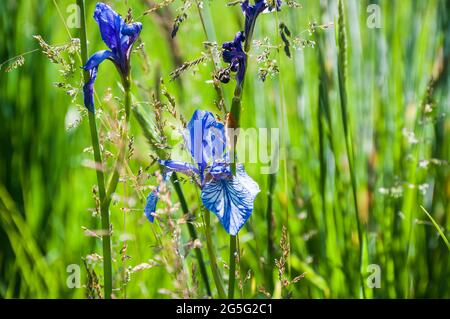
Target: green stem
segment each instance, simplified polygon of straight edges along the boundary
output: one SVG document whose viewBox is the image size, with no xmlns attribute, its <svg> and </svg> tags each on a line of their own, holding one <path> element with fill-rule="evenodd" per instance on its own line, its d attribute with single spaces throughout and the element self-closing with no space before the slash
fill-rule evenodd
<svg viewBox="0 0 450 319">
<path fill-rule="evenodd" d="M 207 249 L 214 281 L 218 292 L 219 298 L 224 299 L 226 295 L 225 296 L 225 291 L 223 287 L 218 266 L 217 267 L 217 262 L 212 241 L 211 233 L 210 220 L 210 212 L 205 209 L 204 208 L 205 232 L 207 245 Z"/>
<path fill-rule="evenodd" d="M 104 204 L 106 201 L 105 180 L 102 165 L 102 159 L 96 121 L 94 113 L 88 111 L 89 117 L 88 116 L 95 162 L 97 179 L 100 201 L 100 206 L 102 230 L 103 265 L 104 271 L 104 299 L 111 299 L 112 287 L 112 276 L 111 253 L 110 225 L 109 216 L 109 210 Z M 84 66 L 88 58 L 87 49 L 87 41 L 86 24 L 84 0 L 76 0 L 77 4 L 80 10 L 81 24 L 80 32 L 81 50 L 81 57 L 82 63 Z M 89 73 L 85 71 L 84 74 L 84 81 L 85 83 L 89 81 Z"/>
<path fill-rule="evenodd" d="M 341 116 L 343 124 L 345 143 L 347 159 L 348 159 L 354 207 L 357 227 L 359 246 L 359 267 L 361 291 L 364 299 L 365 297 L 365 288 L 363 274 L 362 275 L 364 246 L 363 239 L 363 231 L 360 220 L 357 193 L 357 183 L 354 168 L 354 155 L 351 130 L 350 129 L 348 113 L 348 100 L 346 83 L 347 77 L 346 71 L 347 63 L 347 42 L 345 30 L 345 26 L 346 22 L 344 12 L 344 5 L 342 0 L 339 0 L 338 7 L 338 27 L 337 31 L 338 57 L 338 76 L 341 111 Z"/>
<path fill-rule="evenodd" d="M 230 236 L 230 245 L 229 266 L 229 277 L 228 298 L 233 300 L 234 296 L 235 281 L 236 263 L 236 237 L 231 235 Z"/>
</svg>

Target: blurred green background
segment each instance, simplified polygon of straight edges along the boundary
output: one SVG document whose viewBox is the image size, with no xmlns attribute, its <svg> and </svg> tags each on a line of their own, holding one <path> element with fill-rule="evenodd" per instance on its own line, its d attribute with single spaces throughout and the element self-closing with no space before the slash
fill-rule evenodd
<svg viewBox="0 0 450 319">
<path fill-rule="evenodd" d="M 280 161 L 280 170 L 274 175 L 260 175 L 260 164 L 247 164 L 247 172 L 261 187 L 252 217 L 240 233 L 239 296 L 247 298 L 283 297 L 302 298 L 450 298 L 449 249 L 422 207 L 431 215 L 448 239 L 450 226 L 449 107 L 450 3 L 444 0 L 344 1 L 348 54 L 347 77 L 348 113 L 342 113 L 339 89 L 338 52 L 336 38 L 337 1 L 298 0 L 299 8 L 284 7 L 278 14 L 265 14 L 258 18 L 255 38 L 279 45 L 278 24 L 283 21 L 300 48 L 291 48 L 292 57 L 288 58 L 282 51 L 270 50 L 270 59 L 276 59 L 279 72 L 262 82 L 258 77 L 262 47 L 253 46 L 246 78 L 241 127 L 282 127 L 282 146 L 286 146 L 287 160 Z M 0 64 L 25 52 L 23 66 L 11 67 L 17 58 L 2 64 L 0 75 L 0 298 L 86 298 L 96 286 L 93 274 L 102 282 L 100 239 L 88 233 L 101 225 L 95 212 L 95 172 L 91 166 L 89 125 L 82 105 L 80 61 L 74 57 L 76 68 L 72 78 L 61 77 L 61 66 L 50 62 L 32 35 L 40 35 L 48 44 L 61 45 L 78 36 L 78 28 L 70 28 L 73 1 L 4 0 L 0 2 Z M 243 26 L 243 16 L 238 6 L 229 7 L 226 0 L 203 1 L 200 11 L 193 0 L 176 38 L 170 38 L 174 18 L 182 12 L 183 2 L 178 0 L 148 15 L 142 13 L 156 5 L 152 0 L 106 1 L 124 17 L 131 6 L 134 18 L 145 25 L 140 39 L 146 45 L 132 56 L 134 104 L 153 122 L 152 95 L 157 93 L 157 79 L 162 76 L 169 92 L 176 98 L 178 112 L 188 120 L 195 109 L 202 108 L 224 116 L 214 105 L 216 93 L 211 82 L 213 63 L 209 60 L 185 72 L 178 81 L 170 81 L 169 73 L 186 61 L 197 59 L 206 51 L 203 41 L 229 42 Z M 171 233 L 164 233 L 164 226 L 147 222 L 142 211 L 149 186 L 157 185 L 153 155 L 136 120 L 132 119 L 133 152 L 126 175 L 120 184 L 112 209 L 115 296 L 121 298 L 201 297 L 205 295 L 193 252 L 184 256 L 171 251 Z M 121 96 L 120 81 L 111 63 L 101 64 L 96 84 L 98 119 L 105 157 L 116 152 L 111 136 Z M 288 228 L 290 248 L 285 277 L 290 280 L 304 273 L 304 279 L 285 287 L 281 284 L 274 261 L 281 256 L 280 240 L 283 225 Z M 227 279 L 228 237 L 212 215 L 215 245 L 225 283 Z M 105 48 L 92 15 L 96 1 L 86 1 L 89 54 Z M 198 192 L 187 182 L 182 185 L 204 246 Z M 69 265 L 80 266 L 81 288 L 68 288 Z M 379 265 L 380 288 L 369 288 L 366 281 L 374 270 L 369 265 Z M 348 124 L 355 161 L 348 162 L 343 122 Z M 189 239 L 185 225 L 180 222 L 182 252 L 188 252 Z M 380 28 L 370 27 L 374 12 L 379 9 Z M 233 87 L 231 83 L 223 87 L 227 100 L 231 100 Z M 356 205 L 352 193 L 351 169 L 355 177 Z M 330 26 L 309 34 L 314 24 Z M 56 87 L 63 82 L 70 83 L 70 87 Z M 181 219 L 182 214 L 177 210 L 173 217 Z M 84 267 L 82 258 L 86 259 L 89 271 Z M 199 13 L 205 22 L 206 35 Z M 206 248 L 201 249 L 207 260 Z"/>
</svg>

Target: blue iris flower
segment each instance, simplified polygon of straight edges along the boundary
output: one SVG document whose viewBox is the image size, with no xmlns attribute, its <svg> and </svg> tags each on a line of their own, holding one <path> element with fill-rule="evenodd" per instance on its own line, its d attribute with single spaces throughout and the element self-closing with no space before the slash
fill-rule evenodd
<svg viewBox="0 0 450 319">
<path fill-rule="evenodd" d="M 91 56 L 84 67 L 84 70 L 89 71 L 90 77 L 89 81 L 83 86 L 84 96 L 84 102 L 89 111 L 95 112 L 94 103 L 94 84 L 97 74 L 99 65 L 104 61 L 108 59 L 114 63 L 122 78 L 123 83 L 127 82 L 129 78 L 130 68 L 130 57 L 133 46 L 140 34 L 142 27 L 142 23 L 136 23 L 126 24 L 122 17 L 118 14 L 109 6 L 103 3 L 97 3 L 94 14 L 94 18 L 98 24 L 103 41 L 108 46 L 109 50 L 104 50 L 97 52 Z"/>
<path fill-rule="evenodd" d="M 242 10 L 245 16 L 245 34 L 248 38 L 253 33 L 253 29 L 257 18 L 261 13 L 267 12 L 271 12 L 276 9 L 277 11 L 281 10 L 282 0 L 277 0 L 270 2 L 266 0 L 255 0 L 253 5 L 251 5 L 249 0 L 244 0 L 241 5 Z"/>
<path fill-rule="evenodd" d="M 221 123 L 216 121 L 212 113 L 201 110 L 196 110 L 184 133 L 185 144 L 195 164 L 169 160 L 160 160 L 159 163 L 168 169 L 163 178 L 167 181 L 170 176 L 170 172 L 180 172 L 196 178 L 201 188 L 201 198 L 204 206 L 216 215 L 226 231 L 232 235 L 236 235 L 246 222 L 252 213 L 254 200 L 260 191 L 258 184 L 246 173 L 242 164 L 236 164 L 236 175 L 232 175 L 227 148 L 225 126 Z M 159 187 L 148 195 L 147 202 L 144 212 L 148 219 L 153 222 L 159 194 Z"/>
<path fill-rule="evenodd" d="M 229 64 L 229 70 L 237 73 L 236 77 L 237 83 L 241 86 L 245 76 L 247 61 L 247 55 L 242 45 L 245 40 L 250 41 L 252 36 L 257 17 L 262 13 L 271 12 L 274 10 L 281 10 L 282 0 L 275 0 L 273 5 L 266 0 L 255 0 L 253 5 L 251 5 L 249 0 L 246 0 L 241 3 L 241 7 L 245 17 L 245 28 L 243 32 L 242 31 L 237 33 L 234 40 L 229 42 L 225 42 L 222 46 L 222 55 L 224 62 Z M 228 82 L 228 79 L 223 79 L 224 84 Z"/>
</svg>

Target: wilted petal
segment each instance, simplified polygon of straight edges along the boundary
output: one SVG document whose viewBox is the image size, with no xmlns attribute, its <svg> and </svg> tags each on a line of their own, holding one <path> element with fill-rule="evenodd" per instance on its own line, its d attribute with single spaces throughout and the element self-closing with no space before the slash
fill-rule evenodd
<svg viewBox="0 0 450 319">
<path fill-rule="evenodd" d="M 237 81 L 239 84 L 243 82 L 245 76 L 246 68 L 246 64 L 247 56 L 242 47 L 242 43 L 245 39 L 244 32 L 238 32 L 235 37 L 233 41 L 223 43 L 222 48 L 223 50 L 222 55 L 224 62 L 229 63 L 231 71 L 238 72 L 237 77 Z"/>
<path fill-rule="evenodd" d="M 253 203 L 256 196 L 259 191 L 259 187 L 245 172 L 242 167 L 237 171 L 238 175 L 225 179 L 213 179 L 203 187 L 201 196 L 202 201 L 206 208 L 215 214 L 219 219 L 225 230 L 232 235 L 236 235 L 246 222 L 252 213 L 253 209 Z"/>
</svg>

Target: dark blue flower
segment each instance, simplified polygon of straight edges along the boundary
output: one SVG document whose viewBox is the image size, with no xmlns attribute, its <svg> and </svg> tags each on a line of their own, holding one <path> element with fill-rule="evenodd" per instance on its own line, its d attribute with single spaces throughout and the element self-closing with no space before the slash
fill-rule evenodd
<svg viewBox="0 0 450 319">
<path fill-rule="evenodd" d="M 111 60 L 115 65 L 124 81 L 128 79 L 130 70 L 130 57 L 133 45 L 139 36 L 142 29 L 142 24 L 138 23 L 126 24 L 122 17 L 118 14 L 110 7 L 103 3 L 97 3 L 94 15 L 94 18 L 98 23 L 103 41 L 108 46 L 109 50 L 105 50 L 97 52 L 91 56 L 84 67 L 85 70 L 90 72 L 90 80 L 85 85 L 83 89 L 85 97 L 84 98 L 85 106 L 92 112 L 94 112 L 94 107 L 93 88 L 99 65 L 106 59 Z"/>
<path fill-rule="evenodd" d="M 245 16 L 245 36 L 252 38 L 251 37 L 256 20 L 259 15 L 264 12 L 270 12 L 274 10 L 281 10 L 282 1 L 280 0 L 269 1 L 265 0 L 255 0 L 253 5 L 251 5 L 249 0 L 245 0 L 241 5 L 242 10 Z"/>
<path fill-rule="evenodd" d="M 169 160 L 159 160 L 160 164 L 166 167 L 168 171 L 180 172 L 191 176 L 198 177 L 198 182 L 201 188 L 201 198 L 205 207 L 216 215 L 227 232 L 232 235 L 236 235 L 246 222 L 252 213 L 254 200 L 260 190 L 258 184 L 251 179 L 245 172 L 243 165 L 238 163 L 235 176 L 231 171 L 227 149 L 225 128 L 223 124 L 216 121 L 212 113 L 206 111 L 196 110 L 184 133 L 186 146 L 192 157 L 195 164 Z M 159 190 L 151 192 L 147 200 L 145 213 L 149 220 L 153 223 L 153 215 L 155 211 Z"/>
<path fill-rule="evenodd" d="M 223 50 L 222 55 L 224 62 L 229 63 L 229 67 L 226 71 L 231 70 L 229 71 L 238 72 L 236 78 L 238 85 L 242 85 L 245 76 L 247 61 L 247 55 L 242 46 L 243 41 L 251 41 L 252 36 L 257 17 L 262 13 L 267 12 L 271 12 L 274 10 L 280 10 L 282 2 L 281 0 L 275 0 L 271 2 L 266 0 L 255 0 L 253 5 L 251 5 L 249 0 L 246 0 L 241 3 L 241 7 L 245 17 L 245 28 L 243 32 L 238 32 L 236 35 L 234 41 L 226 42 L 221 46 Z M 229 79 L 228 72 L 225 76 L 221 76 L 221 82 L 228 83 Z"/>
<path fill-rule="evenodd" d="M 235 37 L 233 41 L 223 43 L 222 48 L 223 50 L 222 55 L 224 62 L 229 63 L 230 70 L 237 73 L 236 79 L 239 85 L 243 82 L 245 75 L 246 70 L 247 56 L 242 47 L 242 43 L 246 40 L 243 32 L 238 32 Z"/>
</svg>

